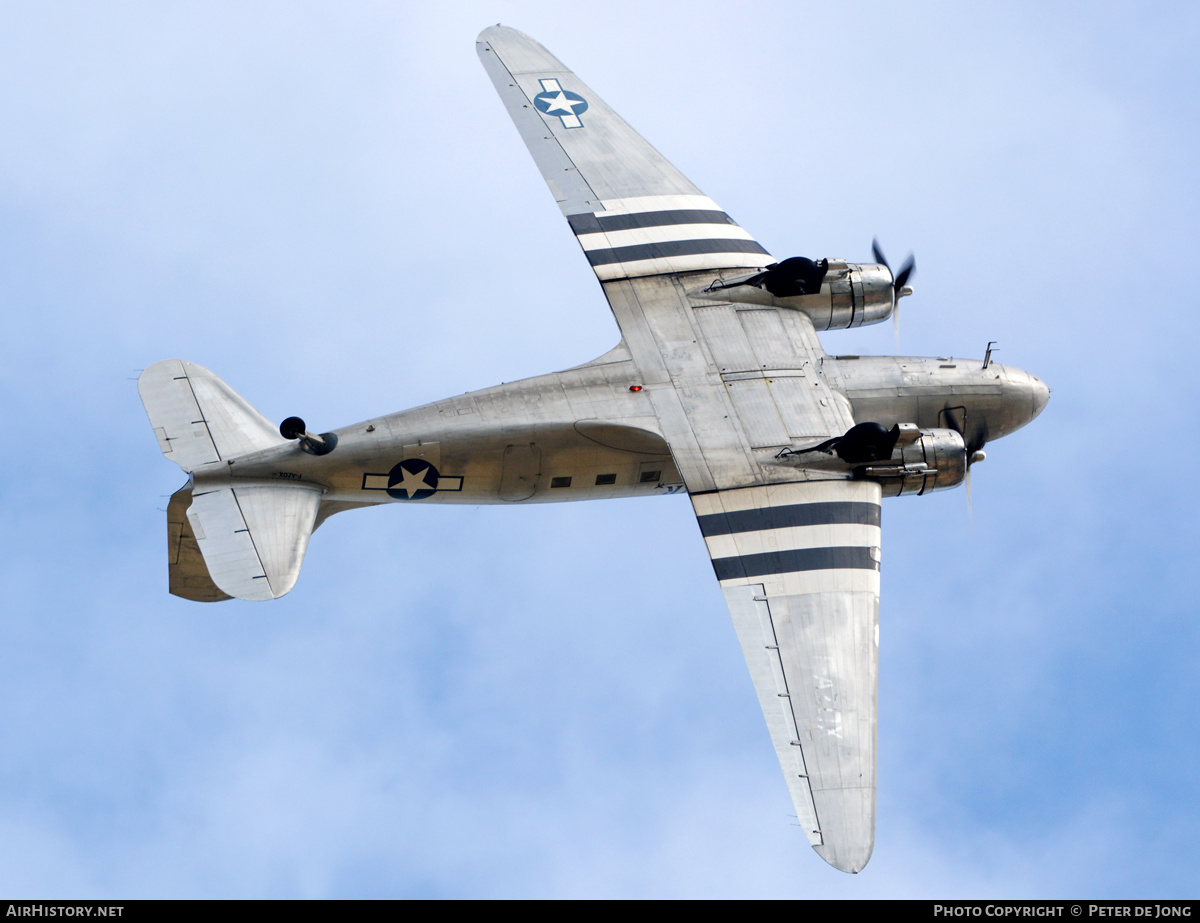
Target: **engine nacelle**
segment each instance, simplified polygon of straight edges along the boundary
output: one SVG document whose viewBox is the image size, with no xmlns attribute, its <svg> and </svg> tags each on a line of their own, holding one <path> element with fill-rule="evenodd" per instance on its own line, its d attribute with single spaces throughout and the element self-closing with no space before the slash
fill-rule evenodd
<svg viewBox="0 0 1200 923">
<path fill-rule="evenodd" d="M 857 477 L 881 481 L 884 496 L 919 495 L 931 491 L 955 487 L 964 481 L 968 462 L 966 446 L 961 434 L 951 429 L 932 429 L 920 430 L 913 424 L 898 425 L 899 437 L 889 460 L 864 464 L 854 469 Z"/>
<path fill-rule="evenodd" d="M 890 269 L 882 264 L 854 264 L 838 259 L 813 261 L 802 257 L 791 257 L 753 274 L 713 281 L 706 288 L 689 293 L 700 301 L 730 301 L 790 308 L 802 311 L 810 317 L 816 330 L 841 329 L 878 323 L 892 316 L 897 295 Z M 911 289 L 905 288 L 899 294 L 907 294 Z"/>
</svg>

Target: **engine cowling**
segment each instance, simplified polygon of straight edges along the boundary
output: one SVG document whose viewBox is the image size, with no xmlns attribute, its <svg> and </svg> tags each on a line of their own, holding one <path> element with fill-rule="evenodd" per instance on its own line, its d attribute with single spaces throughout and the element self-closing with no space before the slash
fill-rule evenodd
<svg viewBox="0 0 1200 923">
<path fill-rule="evenodd" d="M 881 481 L 884 496 L 919 495 L 932 491 L 955 487 L 963 482 L 966 476 L 968 462 L 966 445 L 961 434 L 951 429 L 919 429 L 913 424 L 902 424 L 897 427 L 899 434 L 891 456 L 887 461 L 869 462 L 855 468 L 855 476 Z"/>
<path fill-rule="evenodd" d="M 769 266 L 757 273 L 725 280 L 721 279 L 689 294 L 699 300 L 726 301 L 767 305 L 801 310 L 809 316 L 816 330 L 841 329 L 878 323 L 892 316 L 897 296 L 891 271 L 885 264 L 858 264 L 839 259 L 813 260 L 801 257 L 793 257 Z M 911 290 L 906 288 L 899 294 L 906 294 Z"/>
<path fill-rule="evenodd" d="M 831 260 L 825 280 L 829 287 L 830 299 L 828 320 L 822 325 L 814 315 L 814 325 L 821 329 L 841 329 L 878 323 L 890 317 L 895 307 L 895 297 L 891 273 L 885 266 L 874 264 L 853 264 Z"/>
</svg>

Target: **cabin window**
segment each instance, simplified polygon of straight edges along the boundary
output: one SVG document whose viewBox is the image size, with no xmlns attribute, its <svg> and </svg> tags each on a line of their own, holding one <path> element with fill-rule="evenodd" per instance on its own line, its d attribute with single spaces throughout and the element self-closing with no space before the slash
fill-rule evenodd
<svg viewBox="0 0 1200 923">
<path fill-rule="evenodd" d="M 609 474 L 600 474 L 596 476 L 595 485 L 599 486 L 606 485 L 615 485 L 616 475 L 614 472 Z"/>
<path fill-rule="evenodd" d="M 570 487 L 572 482 L 572 476 L 559 476 L 551 479 L 551 488 L 563 488 Z"/>
<path fill-rule="evenodd" d="M 654 470 L 650 471 L 645 471 L 641 473 L 640 482 L 643 483 L 657 482 L 661 477 L 661 470 Z"/>
</svg>

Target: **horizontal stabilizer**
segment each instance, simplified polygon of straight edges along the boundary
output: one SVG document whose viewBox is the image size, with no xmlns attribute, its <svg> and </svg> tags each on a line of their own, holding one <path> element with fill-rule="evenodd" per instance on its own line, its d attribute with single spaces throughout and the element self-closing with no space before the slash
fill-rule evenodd
<svg viewBox="0 0 1200 923">
<path fill-rule="evenodd" d="M 243 455 L 285 443 L 275 426 L 217 376 L 199 365 L 175 359 L 156 362 L 144 370 L 138 380 L 139 393 L 164 455 L 186 471 L 191 471 L 204 464 Z"/>
<path fill-rule="evenodd" d="M 192 491 L 190 486 L 185 486 L 172 495 L 167 509 L 168 531 L 168 550 L 169 592 L 173 595 L 193 601 L 214 602 L 230 599 L 212 580 L 187 517 L 187 511 L 192 501 Z"/>
<path fill-rule="evenodd" d="M 320 488 L 294 485 L 254 485 L 242 487 L 223 487 L 194 493 L 187 519 L 213 583 L 229 596 L 249 600 L 266 600 L 283 596 L 295 585 L 316 519 L 323 492 Z"/>
</svg>

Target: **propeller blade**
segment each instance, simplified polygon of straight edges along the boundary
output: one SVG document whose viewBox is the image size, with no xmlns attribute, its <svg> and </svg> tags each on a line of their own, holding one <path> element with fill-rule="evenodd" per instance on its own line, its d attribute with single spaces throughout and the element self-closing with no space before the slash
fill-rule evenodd
<svg viewBox="0 0 1200 923">
<path fill-rule="evenodd" d="M 968 518 L 968 527 L 973 537 L 974 520 L 973 515 L 972 486 L 970 466 L 968 466 L 965 477 L 966 499 Z"/>
<path fill-rule="evenodd" d="M 873 254 L 876 263 L 885 266 L 891 272 L 890 266 L 887 261 L 879 245 L 877 238 L 873 238 L 872 246 Z"/>
<path fill-rule="evenodd" d="M 973 432 L 972 437 L 968 442 L 966 447 L 968 455 L 968 459 L 976 452 L 982 449 L 986 444 L 990 435 L 986 426 L 981 426 Z"/>
<path fill-rule="evenodd" d="M 877 238 L 873 238 L 872 243 L 873 256 L 877 264 L 882 265 L 892 276 L 893 300 L 893 309 L 892 313 L 894 338 L 897 350 L 900 344 L 898 308 L 900 298 L 908 281 L 915 271 L 915 257 L 911 252 L 902 265 L 898 274 L 891 269 L 881 248 Z"/>
<path fill-rule="evenodd" d="M 911 252 L 898 273 L 895 277 L 894 286 L 898 294 L 905 286 L 915 270 L 915 259 Z"/>
</svg>

